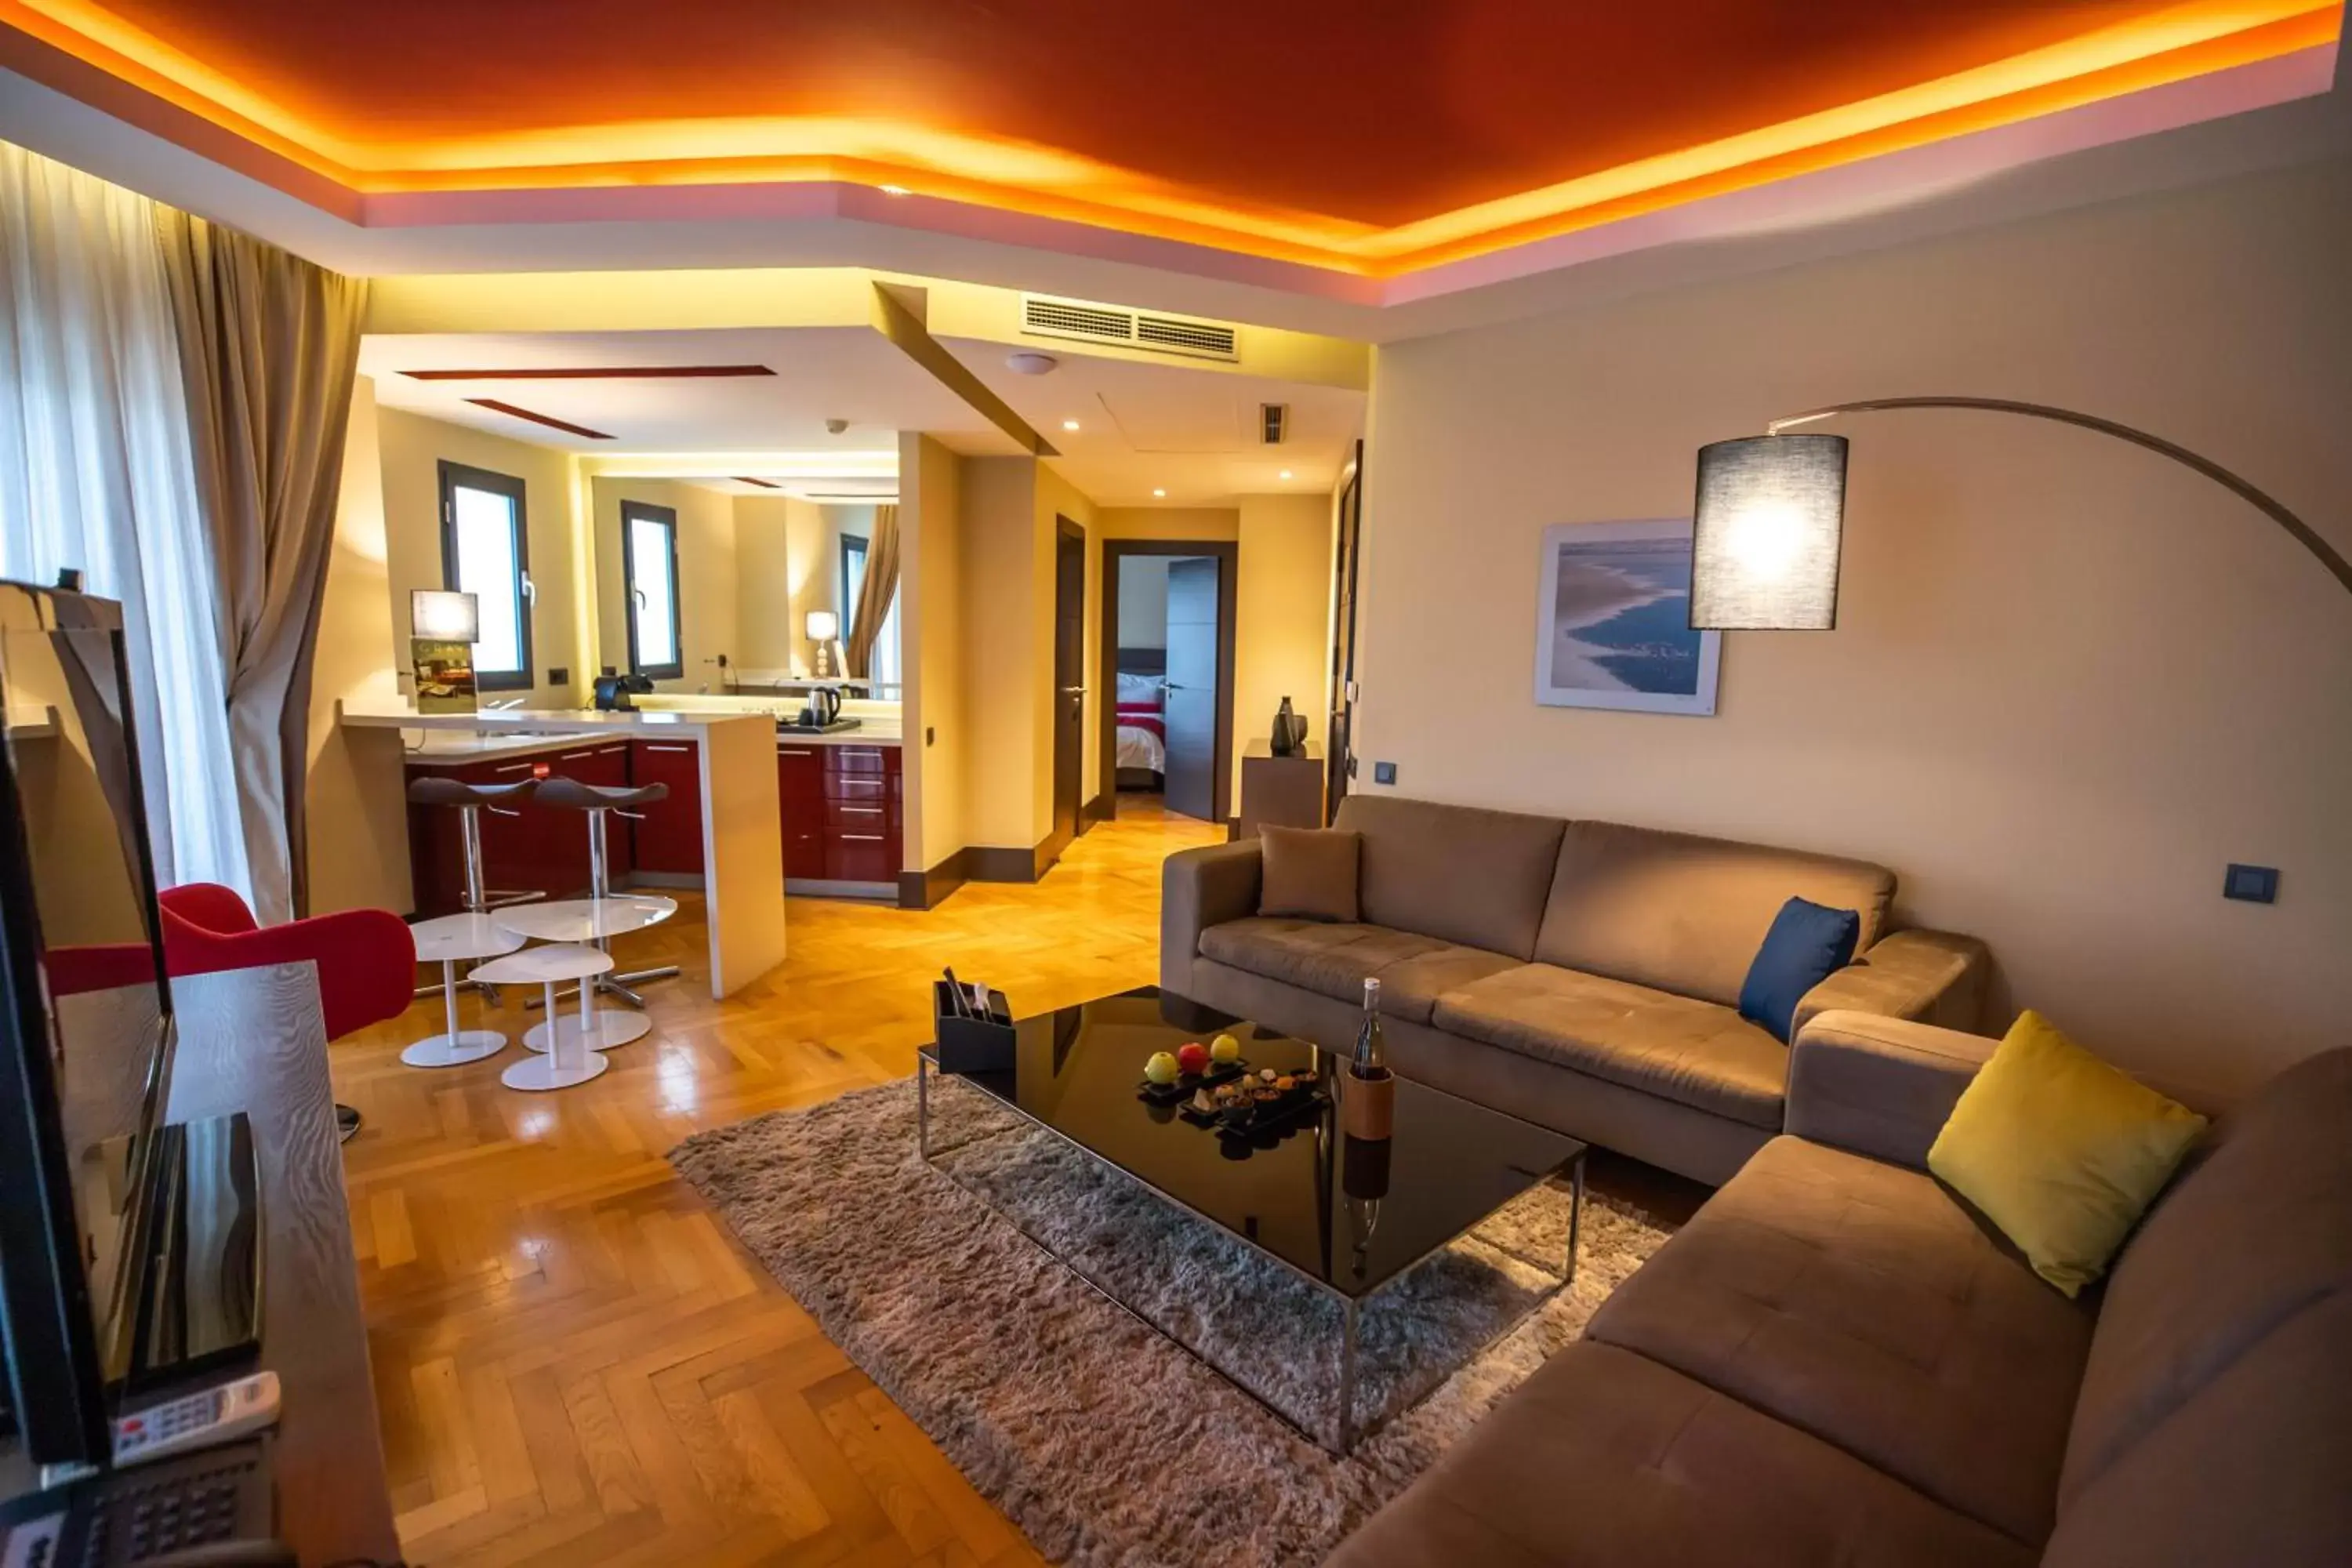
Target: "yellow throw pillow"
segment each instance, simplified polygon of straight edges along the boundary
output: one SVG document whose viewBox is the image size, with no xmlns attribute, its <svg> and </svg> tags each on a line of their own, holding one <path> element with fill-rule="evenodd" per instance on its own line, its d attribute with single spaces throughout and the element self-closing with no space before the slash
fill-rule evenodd
<svg viewBox="0 0 2352 1568">
<path fill-rule="evenodd" d="M 1928 1169 L 1975 1205 L 2021 1250 L 2038 1274 L 2070 1298 L 2101 1275 L 2140 1216 L 2205 1131 L 2207 1120 L 2140 1084 L 2075 1044 L 2037 1013 L 2023 1013 L 1961 1096 L 1928 1153 Z"/>
</svg>

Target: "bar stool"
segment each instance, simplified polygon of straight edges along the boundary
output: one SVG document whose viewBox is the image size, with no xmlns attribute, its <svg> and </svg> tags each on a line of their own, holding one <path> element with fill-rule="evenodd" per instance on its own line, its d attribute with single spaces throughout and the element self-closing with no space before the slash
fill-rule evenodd
<svg viewBox="0 0 2352 1568">
<path fill-rule="evenodd" d="M 479 816 L 484 808 L 509 816 L 520 816 L 519 807 L 530 799 L 541 782 L 534 777 L 509 784 L 473 784 L 441 776 L 425 776 L 409 783 L 406 798 L 415 805 L 456 808 L 459 812 L 465 881 L 462 908 L 465 912 L 477 913 L 544 898 L 540 890 L 487 889 L 484 885 L 484 861 Z M 428 985 L 415 988 L 414 995 L 422 998 L 441 988 Z"/>
<path fill-rule="evenodd" d="M 632 818 L 639 815 L 626 808 L 658 803 L 668 798 L 668 785 L 659 783 L 639 786 L 595 785 L 560 776 L 541 783 L 536 800 L 542 806 L 583 811 L 588 820 L 592 901 L 611 899 L 605 818 L 613 811 Z M 681 971 L 674 964 L 606 976 L 596 983 L 601 993 L 620 995 L 631 1005 L 642 1008 L 645 1001 L 631 986 L 648 981 L 676 977 Z M 660 900 L 669 905 L 662 918 L 675 912 L 675 901 Z M 598 936 L 598 946 L 609 948 L 605 937 Z"/>
<path fill-rule="evenodd" d="M 563 981 L 582 981 L 583 1026 L 557 1034 L 548 1053 L 519 1060 L 501 1074 L 501 1083 L 514 1089 L 537 1092 L 574 1087 L 600 1076 L 609 1065 L 604 1057 L 585 1045 L 585 1012 L 594 990 L 588 981 L 611 968 L 611 957 L 593 947 L 569 943 L 529 948 L 489 961 L 474 973 L 491 984 L 541 984 L 551 1016 L 557 1006 L 556 985 Z"/>
<path fill-rule="evenodd" d="M 446 1032 L 417 1042 L 404 1049 L 401 1058 L 405 1065 L 422 1068 L 444 1068 L 462 1065 L 495 1055 L 508 1043 L 504 1034 L 489 1029 L 463 1030 L 459 1027 L 456 964 L 458 961 L 495 958 L 514 952 L 526 939 L 499 926 L 486 913 L 466 912 L 418 922 L 410 928 L 419 962 L 440 962 L 444 971 L 442 986 L 447 1026 Z"/>
<path fill-rule="evenodd" d="M 544 897 L 538 890 L 487 889 L 484 886 L 483 857 L 479 816 L 484 808 L 508 816 L 520 816 L 518 808 L 529 801 L 541 782 L 535 778 L 500 784 L 475 784 L 439 776 L 426 776 L 411 782 L 406 794 L 411 804 L 457 808 L 460 817 L 465 880 L 463 910 L 478 913 Z"/>
</svg>

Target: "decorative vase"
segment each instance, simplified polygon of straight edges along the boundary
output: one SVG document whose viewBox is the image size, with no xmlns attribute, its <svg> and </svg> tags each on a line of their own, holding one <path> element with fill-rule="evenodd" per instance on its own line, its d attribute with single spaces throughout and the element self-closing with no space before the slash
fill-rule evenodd
<svg viewBox="0 0 2352 1568">
<path fill-rule="evenodd" d="M 1270 740 L 1270 751 L 1276 756 L 1297 755 L 1302 750 L 1307 732 L 1307 721 L 1304 716 L 1294 713 L 1289 697 L 1285 696 L 1273 721 Z"/>
</svg>

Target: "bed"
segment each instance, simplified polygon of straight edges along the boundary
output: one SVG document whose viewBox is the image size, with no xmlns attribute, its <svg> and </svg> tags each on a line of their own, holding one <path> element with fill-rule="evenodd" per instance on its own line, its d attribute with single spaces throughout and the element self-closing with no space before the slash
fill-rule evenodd
<svg viewBox="0 0 2352 1568">
<path fill-rule="evenodd" d="M 1164 717 L 1165 652 L 1161 649 L 1119 648 L 1116 657 L 1115 763 L 1117 787 L 1122 791 L 1162 792 L 1165 788 L 1166 735 Z"/>
</svg>

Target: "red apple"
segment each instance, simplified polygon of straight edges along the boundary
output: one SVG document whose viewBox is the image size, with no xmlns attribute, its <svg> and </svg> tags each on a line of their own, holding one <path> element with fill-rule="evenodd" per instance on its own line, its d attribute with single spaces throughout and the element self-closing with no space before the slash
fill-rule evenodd
<svg viewBox="0 0 2352 1568">
<path fill-rule="evenodd" d="M 1205 1073 L 1211 1066 L 1211 1054 L 1207 1047 L 1198 1042 L 1184 1044 L 1177 1052 L 1178 1064 L 1183 1073 L 1196 1076 Z"/>
</svg>

